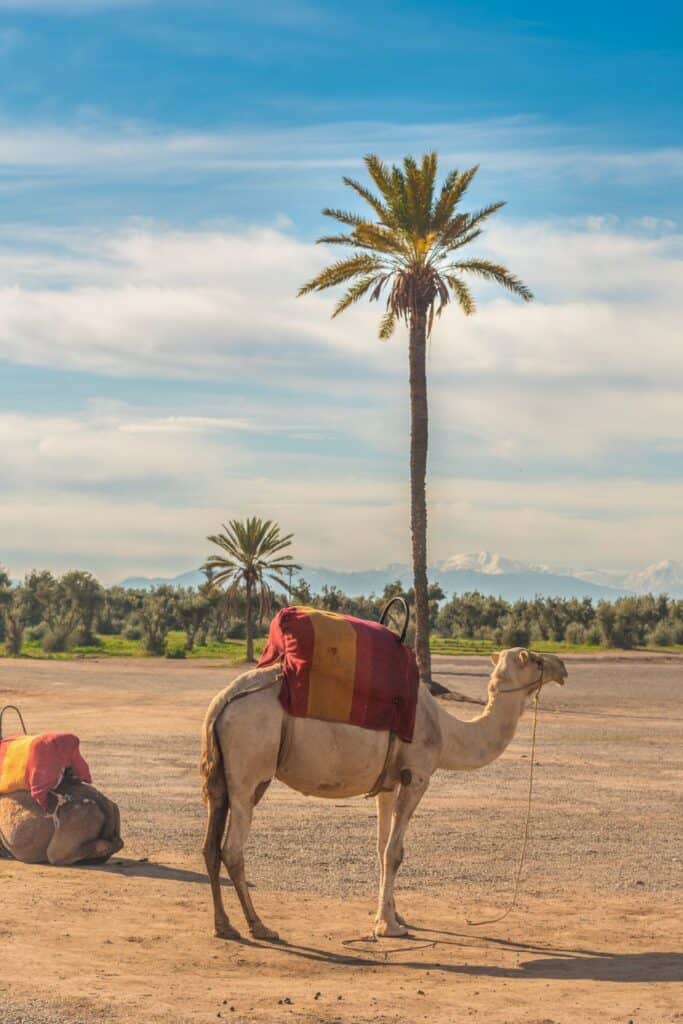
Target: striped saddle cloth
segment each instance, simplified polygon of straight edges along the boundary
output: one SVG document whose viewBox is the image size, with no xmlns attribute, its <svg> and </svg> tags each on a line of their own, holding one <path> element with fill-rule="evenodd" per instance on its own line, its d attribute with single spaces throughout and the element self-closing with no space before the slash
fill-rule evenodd
<svg viewBox="0 0 683 1024">
<path fill-rule="evenodd" d="M 88 765 L 80 754 L 78 737 L 70 733 L 50 732 L 37 735 L 21 735 L 0 741 L 0 796 L 23 790 L 28 791 L 41 807 L 47 809 L 48 793 L 59 785 L 67 768 L 81 781 L 90 783 L 92 779 Z"/>
<path fill-rule="evenodd" d="M 395 633 L 380 624 L 340 614 L 303 607 L 289 607 L 280 611 L 271 622 L 267 645 L 259 662 L 259 668 L 281 662 L 283 677 L 279 698 L 283 707 L 291 715 L 349 724 L 373 730 L 391 731 L 407 742 L 412 740 L 415 721 L 419 676 L 413 650 L 403 644 Z"/>
</svg>

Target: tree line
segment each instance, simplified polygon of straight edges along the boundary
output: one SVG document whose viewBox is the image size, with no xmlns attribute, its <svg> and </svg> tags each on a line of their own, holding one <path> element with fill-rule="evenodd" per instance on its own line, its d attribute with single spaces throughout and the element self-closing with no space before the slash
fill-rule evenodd
<svg viewBox="0 0 683 1024">
<path fill-rule="evenodd" d="M 297 603 L 377 621 L 388 599 L 401 595 L 413 606 L 414 592 L 399 581 L 387 585 L 380 595 L 352 597 L 335 587 L 326 587 L 314 594 L 303 579 L 295 583 L 288 595 L 283 589 L 270 591 L 269 600 L 248 614 L 246 583 L 226 591 L 217 588 L 208 573 L 206 583 L 194 589 L 160 586 L 152 590 L 129 589 L 118 586 L 105 587 L 89 572 L 75 570 L 57 576 L 46 570 L 30 571 L 21 584 L 12 584 L 6 572 L 0 569 L 0 639 L 9 655 L 19 655 L 26 640 L 38 642 L 46 653 L 67 651 L 77 646 L 97 646 L 105 635 L 139 641 L 146 652 L 154 656 L 166 654 L 169 630 L 185 633 L 184 652 L 207 643 L 246 638 L 248 621 L 253 635 L 265 636 L 271 615 L 287 604 Z M 546 597 L 512 602 L 474 592 L 447 597 L 438 585 L 429 586 L 429 617 L 431 634 L 447 638 L 488 640 L 503 647 L 532 645 L 536 641 L 554 641 L 622 648 L 683 644 L 683 601 L 663 596 L 622 597 L 614 601 Z"/>
</svg>

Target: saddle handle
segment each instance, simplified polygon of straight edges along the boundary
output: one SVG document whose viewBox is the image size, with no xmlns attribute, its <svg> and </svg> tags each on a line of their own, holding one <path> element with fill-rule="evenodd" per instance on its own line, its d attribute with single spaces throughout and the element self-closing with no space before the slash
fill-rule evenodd
<svg viewBox="0 0 683 1024">
<path fill-rule="evenodd" d="M 15 712 L 19 719 L 24 735 L 28 734 L 26 726 L 21 712 L 17 706 L 13 705 L 5 705 L 0 712 L 0 741 L 3 739 L 2 726 L 3 717 L 6 711 L 11 710 Z"/>
<path fill-rule="evenodd" d="M 410 613 L 408 604 L 405 598 L 401 596 L 395 596 L 389 600 L 382 610 L 380 616 L 379 622 L 383 625 L 385 624 L 389 611 L 394 604 L 399 604 L 403 611 L 404 617 L 403 626 L 399 636 L 400 642 L 404 643 L 409 623 Z"/>
</svg>

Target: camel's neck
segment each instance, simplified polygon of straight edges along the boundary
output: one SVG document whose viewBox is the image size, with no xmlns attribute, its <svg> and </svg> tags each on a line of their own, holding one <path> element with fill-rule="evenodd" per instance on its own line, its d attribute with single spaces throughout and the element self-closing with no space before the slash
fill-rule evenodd
<svg viewBox="0 0 683 1024">
<path fill-rule="evenodd" d="M 496 759 L 506 748 L 514 736 L 519 719 L 523 711 L 526 695 L 525 691 L 504 692 L 507 683 L 502 683 L 503 691 L 498 688 L 498 682 L 494 675 L 489 685 L 489 700 L 481 716 L 469 721 L 462 721 L 440 708 L 440 724 L 442 739 L 442 751 L 438 767 L 448 770 L 469 770 L 481 767 Z"/>
</svg>

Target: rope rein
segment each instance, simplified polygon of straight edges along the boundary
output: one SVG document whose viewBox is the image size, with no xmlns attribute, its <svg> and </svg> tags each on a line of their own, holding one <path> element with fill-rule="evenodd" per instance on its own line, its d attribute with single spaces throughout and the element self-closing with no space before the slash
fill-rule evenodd
<svg viewBox="0 0 683 1024">
<path fill-rule="evenodd" d="M 516 906 L 520 889 L 521 876 L 528 844 L 532 801 L 534 767 L 540 688 L 534 694 L 534 712 L 532 730 L 528 792 L 526 817 L 520 854 L 517 869 L 513 893 L 511 901 L 507 908 L 499 915 L 491 918 L 476 920 L 465 919 L 468 926 L 480 926 L 498 922 L 507 917 Z"/>
</svg>

